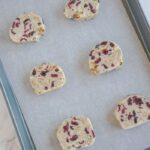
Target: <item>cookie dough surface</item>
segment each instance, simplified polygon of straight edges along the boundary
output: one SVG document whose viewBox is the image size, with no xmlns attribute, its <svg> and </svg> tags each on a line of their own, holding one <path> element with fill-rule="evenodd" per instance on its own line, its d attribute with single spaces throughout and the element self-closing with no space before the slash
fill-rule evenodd
<svg viewBox="0 0 150 150">
<path fill-rule="evenodd" d="M 127 129 L 135 127 L 144 123 L 148 121 L 150 121 L 150 101 L 148 101 L 145 97 L 137 95 L 132 95 L 123 99 L 117 106 L 115 110 L 115 115 L 120 124 L 123 129 Z"/>
<path fill-rule="evenodd" d="M 57 137 L 61 146 L 63 150 L 75 150 L 81 148 L 87 147 L 91 145 L 95 142 L 95 136 L 91 122 L 87 117 L 80 116 L 76 116 L 65 120 L 65 122 L 64 120 L 58 129 L 57 132 Z"/>
<path fill-rule="evenodd" d="M 43 94 L 50 91 L 57 89 L 61 87 L 65 84 L 65 76 L 63 71 L 58 65 L 52 64 L 42 64 L 38 66 L 34 68 L 33 68 L 32 72 L 31 70 L 30 81 L 31 85 L 34 90 L 36 94 L 41 95 L 39 94 Z"/>
<path fill-rule="evenodd" d="M 77 20 L 83 20 L 90 19 L 94 17 L 98 14 L 99 8 L 99 0 L 70 0 L 66 3 L 64 11 L 64 16 L 65 14 L 66 18 Z"/>
<path fill-rule="evenodd" d="M 109 41 L 103 41 L 103 42 L 95 46 L 96 47 L 92 50 L 91 51 L 89 57 L 89 66 L 91 73 L 96 74 L 100 74 L 111 71 L 115 69 L 121 68 L 120 67 L 123 63 L 123 55 L 121 49 L 116 43 Z"/>
<path fill-rule="evenodd" d="M 43 22 L 41 17 L 38 15 L 32 12 L 28 12 L 30 13 L 25 13 L 18 16 L 13 22 L 11 27 L 9 31 L 9 35 L 12 41 L 17 43 L 21 43 L 34 42 L 38 41 L 43 34 L 44 34 L 45 30 L 45 26 Z"/>
</svg>

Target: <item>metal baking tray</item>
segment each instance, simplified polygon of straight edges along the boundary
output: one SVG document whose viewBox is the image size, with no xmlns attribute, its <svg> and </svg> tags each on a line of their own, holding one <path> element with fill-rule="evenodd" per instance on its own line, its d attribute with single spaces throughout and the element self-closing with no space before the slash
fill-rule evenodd
<svg viewBox="0 0 150 150">
<path fill-rule="evenodd" d="M 40 114 L 38 114 L 39 109 L 45 106 L 41 101 L 45 101 L 48 102 L 48 94 L 44 97 L 36 97 L 37 101 L 35 104 L 35 102 L 31 100 L 26 102 L 20 100 L 23 99 L 29 99 L 31 94 L 33 96 L 31 91 L 31 89 L 24 91 L 21 92 L 17 86 L 18 84 L 22 89 L 23 83 L 21 86 L 17 83 L 21 81 L 16 77 L 17 75 L 17 71 L 13 71 L 9 68 L 12 64 L 13 68 L 18 70 L 18 76 L 24 75 L 23 74 L 21 68 L 17 66 L 13 66 L 13 59 L 14 61 L 17 57 L 13 56 L 15 55 L 10 55 L 14 52 L 18 53 L 17 54 L 18 56 L 23 57 L 25 56 L 28 57 L 23 51 L 25 51 L 24 48 L 25 46 L 27 51 L 26 53 L 30 52 L 30 55 L 34 55 L 35 51 L 32 54 L 32 49 L 36 49 L 35 44 L 33 44 L 33 48 L 31 45 L 23 45 L 19 46 L 12 43 L 7 36 L 8 27 L 8 23 L 11 23 L 11 18 L 12 20 L 15 16 L 10 12 L 13 11 L 16 15 L 23 12 L 24 11 L 28 11 L 32 10 L 37 11 L 37 10 L 46 18 L 44 18 L 48 23 L 49 15 L 50 11 L 52 11 L 56 13 L 55 17 L 50 19 L 50 21 L 57 22 L 61 25 L 69 24 L 71 26 L 77 26 L 81 31 L 82 32 L 83 28 L 84 27 L 78 24 L 84 24 L 86 27 L 89 23 L 88 29 L 90 29 L 94 31 L 90 33 L 83 33 L 84 34 L 88 36 L 90 34 L 92 39 L 96 43 L 98 39 L 99 40 L 97 35 L 97 40 L 93 38 L 93 34 L 96 34 L 96 30 L 98 30 L 97 26 L 96 29 L 92 29 L 92 24 L 94 27 L 94 23 L 98 22 L 100 23 L 101 21 L 99 17 L 95 18 L 94 21 L 75 23 L 77 22 L 68 21 L 63 23 L 64 19 L 60 19 L 62 18 L 60 9 L 64 6 L 65 2 L 60 1 L 60 7 L 58 6 L 59 2 L 54 3 L 47 1 L 45 1 L 42 9 L 42 2 L 39 1 L 39 5 L 37 4 L 32 0 L 27 0 L 28 3 L 18 2 L 17 9 L 14 4 L 16 2 L 15 0 L 11 2 L 2 0 L 0 3 L 1 7 L 0 13 L 2 14 L 2 12 L 3 12 L 6 23 L 3 24 L 1 30 L 7 30 L 1 34 L 0 39 L 0 44 L 5 46 L 0 46 L 0 58 L 2 59 L 2 63 L 0 60 L 0 86 L 2 90 L 8 107 L 10 112 L 11 117 L 13 122 L 19 139 L 23 150 L 33 150 L 37 149 L 41 150 L 42 149 L 46 150 L 51 149 L 57 150 L 60 149 L 56 140 L 54 131 L 49 131 L 48 126 L 51 126 L 47 120 L 46 122 L 47 117 L 44 117 L 44 112 L 39 118 L 35 116 Z M 104 6 L 114 12 L 111 13 L 122 13 L 124 14 L 117 15 L 118 19 L 121 17 L 127 17 L 124 10 L 123 5 L 124 4 L 125 7 L 137 34 L 142 44 L 147 55 L 147 58 L 144 55 L 141 50 L 141 58 L 143 59 L 147 59 L 148 58 L 150 61 L 150 29 L 142 9 L 138 0 L 123 0 L 123 4 L 119 0 L 106 0 L 104 1 L 106 2 L 102 1 L 102 5 L 101 7 L 102 11 L 100 15 L 105 15 L 106 18 L 108 16 L 110 12 L 104 10 Z M 111 139 L 105 140 L 103 144 L 100 141 L 96 142 L 95 146 L 89 148 L 89 149 L 94 150 L 98 149 L 100 147 L 103 149 L 116 150 L 116 146 L 113 146 L 118 143 L 119 143 L 118 150 L 129 150 L 134 148 L 136 147 L 130 147 L 130 145 L 125 145 L 120 146 L 120 141 L 115 141 L 114 145 L 109 146 L 109 142 L 113 137 L 109 136 L 108 132 L 108 136 L 103 134 L 108 131 L 102 131 L 102 127 L 101 129 L 101 133 L 99 132 L 95 132 L 100 135 L 98 135 L 97 140 L 102 138 L 99 136 L 105 136 Z M 70 116 L 76 112 L 75 108 L 70 109 L 63 114 L 60 110 L 61 106 L 57 109 L 60 116 L 58 117 L 54 114 L 49 115 L 49 117 L 54 117 L 53 121 L 57 123 L 52 122 L 54 126 L 59 124 L 65 117 L 69 117 Z M 32 65 L 44 60 L 48 60 L 48 58 L 46 58 L 42 59 L 41 56 L 45 57 L 41 51 L 40 53 L 35 56 L 40 60 L 38 61 L 37 62 L 33 56 L 33 63 L 29 65 L 26 64 L 28 64 L 28 60 L 22 64 L 23 69 L 25 70 L 29 70 L 30 71 Z M 91 107 L 87 105 L 87 108 L 83 108 L 83 111 L 82 109 L 84 115 L 89 115 L 91 119 L 92 118 L 93 122 L 97 125 L 93 125 L 97 128 L 98 122 L 93 121 L 100 118 L 94 117 L 95 113 L 92 114 L 90 111 L 91 115 L 85 112 Z M 41 49 L 45 49 L 48 45 L 47 42 L 43 41 L 46 40 L 47 36 L 46 36 L 37 44 Z M 61 46 L 63 46 L 63 42 L 57 43 L 59 42 L 57 41 L 62 39 L 55 39 L 56 37 L 53 32 L 51 33 L 54 37 L 54 38 L 50 44 L 53 45 L 59 45 L 57 49 Z M 34 121 L 36 125 L 36 118 L 37 119 L 41 119 L 41 121 L 44 124 L 48 123 L 45 127 L 42 123 L 38 126 L 38 129 L 35 129 L 36 126 L 32 125 Z M 122 43 L 123 40 L 118 40 L 120 39 L 125 37 L 123 35 L 124 33 L 120 31 L 120 38 L 118 34 L 118 36 L 114 36 L 114 40 L 116 40 Z M 112 19 L 111 21 L 106 19 L 106 22 L 110 25 L 110 29 L 107 25 L 109 32 L 113 33 L 113 29 L 111 27 Z M 139 149 L 135 149 L 137 150 L 146 149 L 150 144 L 145 143 L 143 147 L 139 144 Z M 120 92 L 119 96 L 115 96 L 111 98 L 114 98 L 112 99 L 119 98 L 124 95 L 123 92 L 118 89 L 118 92 Z M 64 38 L 64 40 L 66 40 L 71 37 L 72 32 L 75 33 L 74 29 L 72 29 L 69 36 Z M 86 67 L 84 67 L 83 62 L 81 62 L 83 68 L 85 72 L 83 74 L 82 70 L 80 74 L 84 76 L 86 71 Z M 48 140 L 43 142 L 42 139 L 46 140 L 45 139 L 46 132 L 50 135 Z M 94 47 L 94 44 L 92 41 L 87 47 L 84 47 L 90 50 L 92 43 Z M 141 60 L 142 65 L 148 65 L 148 62 L 146 60 L 142 61 Z M 50 99 L 54 99 L 57 92 L 54 92 L 50 98 Z M 62 53 L 58 56 L 63 59 L 61 60 L 63 61 L 57 61 L 60 63 L 64 61 Z M 60 34 L 58 32 L 59 28 L 54 28 L 56 35 Z M 56 106 L 53 106 L 54 102 L 50 103 L 49 101 L 48 105 L 51 105 L 51 109 L 52 109 Z M 29 108 L 32 109 L 33 107 L 34 112 L 30 113 L 28 113 Z M 76 105 L 77 102 L 79 106 L 79 102 L 75 100 L 77 99 L 72 99 L 76 101 L 75 102 L 70 104 Z M 114 120 L 110 119 L 109 123 L 114 125 Z M 132 28 L 129 21 L 126 18 L 126 21 L 128 21 L 128 27 Z M 130 31 L 132 31 L 131 35 L 135 38 L 134 31 L 133 32 L 131 28 Z M 76 89 L 77 88 L 79 87 L 74 82 L 73 85 Z M 149 73 L 149 68 L 145 68 L 145 72 Z M 67 74 L 69 82 L 71 82 L 71 77 Z M 85 80 L 83 80 L 85 86 L 88 86 L 89 82 L 87 84 Z M 65 96 L 61 94 L 61 98 L 65 100 Z M 132 41 L 138 43 L 138 39 L 135 40 L 135 41 L 131 38 Z M 48 33 L 50 33 L 50 30 L 48 26 L 47 27 Z M 65 69 L 67 70 L 65 66 L 66 63 L 62 63 Z M 139 43 L 138 45 L 137 43 L 139 49 L 142 48 Z M 39 130 L 39 136 L 37 139 L 37 132 Z M 19 51 L 20 48 L 20 52 L 17 52 L 14 49 L 16 48 Z M 20 8 L 18 7 L 25 8 L 25 10 L 18 9 Z M 89 41 L 85 39 L 81 39 L 85 42 Z M 89 52 L 88 51 L 85 52 L 81 54 L 85 54 L 84 55 Z M 104 80 L 108 80 L 109 75 L 106 75 L 107 79 Z M 60 21 L 54 18 L 59 17 Z M 30 87 L 29 86 L 28 83 L 27 83 L 26 88 Z M 45 108 L 45 111 L 48 111 L 49 108 Z M 105 36 L 100 39 L 106 38 L 108 37 L 104 35 Z M 79 41 L 75 37 L 75 42 Z M 92 76 L 88 77 L 92 80 L 93 80 Z M 23 81 L 21 82 L 28 82 L 25 78 L 25 81 L 21 80 Z M 105 30 L 104 26 L 103 28 L 99 30 Z M 71 75 L 75 78 L 75 81 L 77 81 L 75 77 L 76 76 Z M 79 80 L 78 84 L 80 84 L 81 80 L 80 81 L 80 77 Z M 72 42 L 73 45 L 79 43 L 76 43 Z M 66 96 L 70 96 L 68 92 Z M 77 112 L 77 114 L 81 114 L 81 112 Z M 125 141 L 129 144 L 131 142 L 127 141 Z M 12 52 L 10 52 L 11 51 L 11 47 L 13 48 Z M 142 88 L 141 92 L 145 91 Z M 29 92 L 29 97 L 26 93 Z M 43 127 L 47 128 L 44 131 Z M 5 11 L 9 9 L 12 11 Z M 97 33 L 99 34 L 103 31 L 101 31 Z M 7 43 L 11 43 L 12 44 L 7 45 Z M 114 74 L 113 72 L 112 76 L 116 76 Z M 60 37 L 60 38 L 64 37 L 60 35 Z M 80 69 L 82 68 L 78 67 L 76 68 Z M 30 108 L 28 104 L 32 106 Z M 60 105 L 56 105 L 57 108 Z M 141 130 L 145 130 L 142 127 Z M 124 133 L 118 133 L 121 135 Z M 131 137 L 131 140 L 133 140 L 133 137 Z M 122 24 L 119 22 L 121 27 Z M 37 120 L 37 124 L 38 123 L 40 122 Z M 35 5 L 37 7 L 34 7 L 34 3 Z M 117 8 L 119 10 L 114 10 Z M 9 51 L 9 52 L 3 52 L 5 51 Z M 118 86 L 114 87 L 112 88 L 118 88 L 116 87 Z M 104 11 L 106 14 L 103 14 Z M 27 78 L 27 75 L 24 77 Z M 53 9 L 53 8 L 57 10 L 53 10 Z M 78 59 L 75 61 L 79 61 Z M 133 86 L 131 82 L 131 86 Z M 100 119 L 100 121 L 104 121 L 102 120 Z M 73 55 L 76 54 L 75 52 Z M 106 105 L 108 102 L 107 100 Z M 24 6 L 25 4 L 26 8 Z M 82 48 L 84 48 L 83 45 Z M 19 60 L 18 63 L 20 63 Z M 26 74 L 25 71 L 24 74 Z M 85 100 L 82 101 L 85 102 Z M 112 129 L 111 126 L 110 129 Z M 41 55 L 40 57 L 38 56 Z M 140 89 L 140 84 L 139 87 Z M 86 87 L 81 87 L 84 88 Z M 149 90 L 148 88 L 147 91 Z M 147 93 L 149 92 L 144 92 Z M 83 96 L 84 98 L 84 93 Z M 100 134 L 102 133 L 103 135 Z M 41 135 L 41 140 L 40 138 Z"/>
</svg>

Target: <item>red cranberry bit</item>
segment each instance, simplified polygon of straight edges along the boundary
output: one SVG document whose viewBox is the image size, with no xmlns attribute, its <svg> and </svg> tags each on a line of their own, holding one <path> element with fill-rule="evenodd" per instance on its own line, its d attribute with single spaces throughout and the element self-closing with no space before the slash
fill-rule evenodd
<svg viewBox="0 0 150 150">
<path fill-rule="evenodd" d="M 102 64 L 105 69 L 108 69 L 108 66 L 104 64 Z"/>
<path fill-rule="evenodd" d="M 123 113 L 121 114 L 124 114 L 126 109 L 127 109 L 122 103 L 122 107 L 123 107 L 121 112 Z"/>
<path fill-rule="evenodd" d="M 41 74 L 41 76 L 46 76 L 47 71 L 43 71 L 39 74 Z"/>
<path fill-rule="evenodd" d="M 46 85 L 44 89 L 47 90 L 48 90 L 48 87 Z"/>
<path fill-rule="evenodd" d="M 91 3 L 89 3 L 89 7 L 92 13 L 96 13 L 96 11 L 93 7 Z"/>
<path fill-rule="evenodd" d="M 77 120 L 77 118 L 75 117 L 72 118 L 75 120 Z"/>
<path fill-rule="evenodd" d="M 148 120 L 150 120 L 150 114 L 148 117 Z"/>
<path fill-rule="evenodd" d="M 100 45 L 106 45 L 107 43 L 107 41 L 103 41 Z"/>
<path fill-rule="evenodd" d="M 36 75 L 36 71 L 37 70 L 33 69 L 32 74 L 33 76 Z"/>
<path fill-rule="evenodd" d="M 102 53 L 98 52 L 98 55 L 101 56 L 101 54 Z"/>
<path fill-rule="evenodd" d="M 87 133 L 85 134 L 89 134 L 89 132 L 87 128 L 86 127 L 84 131 Z"/>
<path fill-rule="evenodd" d="M 84 8 L 88 7 L 88 5 L 86 4 L 84 4 Z"/>
<path fill-rule="evenodd" d="M 111 67 L 114 67 L 116 65 L 112 64 L 111 63 Z"/>
<path fill-rule="evenodd" d="M 102 50 L 102 53 L 105 55 L 107 55 L 109 51 L 107 49 L 103 49 L 105 50 Z"/>
<path fill-rule="evenodd" d="M 80 1 L 76 3 L 76 7 L 77 6 L 82 2 Z"/>
<path fill-rule="evenodd" d="M 76 121 L 73 121 L 72 119 L 71 124 L 76 126 L 80 124 Z"/>
<path fill-rule="evenodd" d="M 132 120 L 130 119 L 134 116 L 130 113 L 129 112 L 128 119 L 128 120 Z"/>
<path fill-rule="evenodd" d="M 76 0 L 70 0 L 68 4 L 68 6 L 71 10 L 71 5 L 75 3 Z"/>
<path fill-rule="evenodd" d="M 70 137 L 70 131 L 69 131 L 67 133 Z"/>
<path fill-rule="evenodd" d="M 132 98 L 134 103 L 137 105 L 141 106 L 143 103 L 142 99 L 137 97 L 138 96 L 135 96 Z"/>
<path fill-rule="evenodd" d="M 111 42 L 110 41 L 110 46 L 113 47 L 115 46 L 115 44 Z"/>
<path fill-rule="evenodd" d="M 74 141 L 78 139 L 78 136 L 77 135 L 73 135 L 70 139 L 72 141 Z"/>
<path fill-rule="evenodd" d="M 93 130 L 91 130 L 93 138 L 95 138 L 95 134 Z"/>
<path fill-rule="evenodd" d="M 147 107 L 150 109 L 150 103 L 148 102 L 146 102 Z"/>
<path fill-rule="evenodd" d="M 59 74 L 51 74 L 51 77 L 56 77 L 57 79 L 58 75 Z"/>
<path fill-rule="evenodd" d="M 69 128 L 69 123 L 67 122 L 68 123 L 64 126 L 63 127 L 64 133 L 67 132 L 68 132 Z"/>
<path fill-rule="evenodd" d="M 100 56 L 96 61 L 95 59 L 95 64 L 98 64 L 101 60 Z"/>
<path fill-rule="evenodd" d="M 128 102 L 128 105 L 132 105 L 132 99 L 130 97 L 127 102 Z"/>
<path fill-rule="evenodd" d="M 30 37 L 34 35 L 35 31 L 32 31 L 28 33 L 28 37 Z"/>
</svg>

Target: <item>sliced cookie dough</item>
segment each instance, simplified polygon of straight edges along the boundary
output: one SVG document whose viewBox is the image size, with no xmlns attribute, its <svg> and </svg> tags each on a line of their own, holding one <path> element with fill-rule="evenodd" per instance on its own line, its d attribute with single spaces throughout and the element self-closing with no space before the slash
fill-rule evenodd
<svg viewBox="0 0 150 150">
<path fill-rule="evenodd" d="M 66 3 L 64 11 L 64 16 L 65 14 L 66 18 L 77 20 L 85 20 L 93 18 L 98 14 L 99 8 L 99 0 L 70 0 Z"/>
<path fill-rule="evenodd" d="M 16 43 L 21 43 L 34 42 L 38 41 L 43 34 L 44 34 L 45 30 L 45 26 L 43 22 L 41 17 L 38 15 L 32 12 L 28 12 L 30 13 L 25 13 L 18 16 L 13 22 L 11 27 L 9 31 L 9 35 L 12 41 Z"/>
<path fill-rule="evenodd" d="M 75 150 L 81 148 L 87 147 L 93 144 L 94 144 L 95 140 L 95 136 L 91 122 L 87 117 L 80 116 L 76 116 L 65 120 L 65 122 L 64 120 L 58 129 L 57 132 L 57 137 L 61 146 L 63 150 Z"/>
<path fill-rule="evenodd" d="M 39 94 L 43 94 L 50 91 L 57 89 L 61 87 L 65 84 L 65 76 L 63 71 L 58 65 L 50 64 L 42 64 L 40 65 L 35 67 L 31 72 L 30 77 L 30 81 L 31 85 L 34 90 L 36 94 L 41 95 Z"/>
<path fill-rule="evenodd" d="M 91 51 L 89 57 L 89 66 L 91 73 L 96 74 L 100 74 L 111 71 L 115 69 L 121 68 L 120 67 L 123 63 L 123 55 L 121 49 L 116 43 L 109 41 L 103 41 L 103 42 L 95 46 L 96 47 L 92 50 Z"/>
<path fill-rule="evenodd" d="M 121 101 L 118 104 L 115 110 L 115 115 L 120 124 L 123 129 L 127 129 L 135 127 L 144 123 L 148 121 L 150 121 L 150 101 L 148 101 L 145 97 L 137 95 L 132 95 L 125 98 Z"/>
</svg>

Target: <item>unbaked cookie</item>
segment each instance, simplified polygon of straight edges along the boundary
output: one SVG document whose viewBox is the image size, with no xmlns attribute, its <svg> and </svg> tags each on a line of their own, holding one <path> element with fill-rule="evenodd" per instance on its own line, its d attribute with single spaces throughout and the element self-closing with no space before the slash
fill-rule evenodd
<svg viewBox="0 0 150 150">
<path fill-rule="evenodd" d="M 95 142 L 95 136 L 91 122 L 87 117 L 80 116 L 76 116 L 65 120 L 65 122 L 64 120 L 58 129 L 57 132 L 57 137 L 61 146 L 63 150 L 75 150 L 81 148 L 87 147 L 91 145 Z"/>
<path fill-rule="evenodd" d="M 97 45 L 93 49 L 90 53 L 89 58 L 89 65 L 90 71 L 94 74 L 100 74 L 111 71 L 115 69 L 121 68 L 120 67 L 123 63 L 123 55 L 121 49 L 116 43 L 109 41 L 103 41 L 103 42 Z"/>
<path fill-rule="evenodd" d="M 65 14 L 66 18 L 77 20 L 84 20 L 93 18 L 98 14 L 99 8 L 99 0 L 70 0 L 66 3 L 64 11 L 64 16 Z"/>
<path fill-rule="evenodd" d="M 61 87 L 65 84 L 65 76 L 63 71 L 58 65 L 50 64 L 42 64 L 40 65 L 35 67 L 31 72 L 30 78 L 30 82 L 36 94 L 41 95 L 39 94 L 43 94 L 50 91 L 57 89 Z"/>
<path fill-rule="evenodd" d="M 123 129 L 127 129 L 135 127 L 144 123 L 148 121 L 150 121 L 150 101 L 148 101 L 145 97 L 137 95 L 132 95 L 125 98 L 121 101 L 120 101 L 115 110 L 115 115 L 120 124 Z"/>
<path fill-rule="evenodd" d="M 32 12 L 28 12 L 30 13 L 25 13 L 20 15 L 16 18 L 12 24 L 12 25 L 9 31 L 9 35 L 12 41 L 18 43 L 22 43 L 33 42 L 38 41 L 43 34 L 44 34 L 45 30 L 45 26 L 43 22 L 41 17 L 38 15 Z"/>
</svg>

